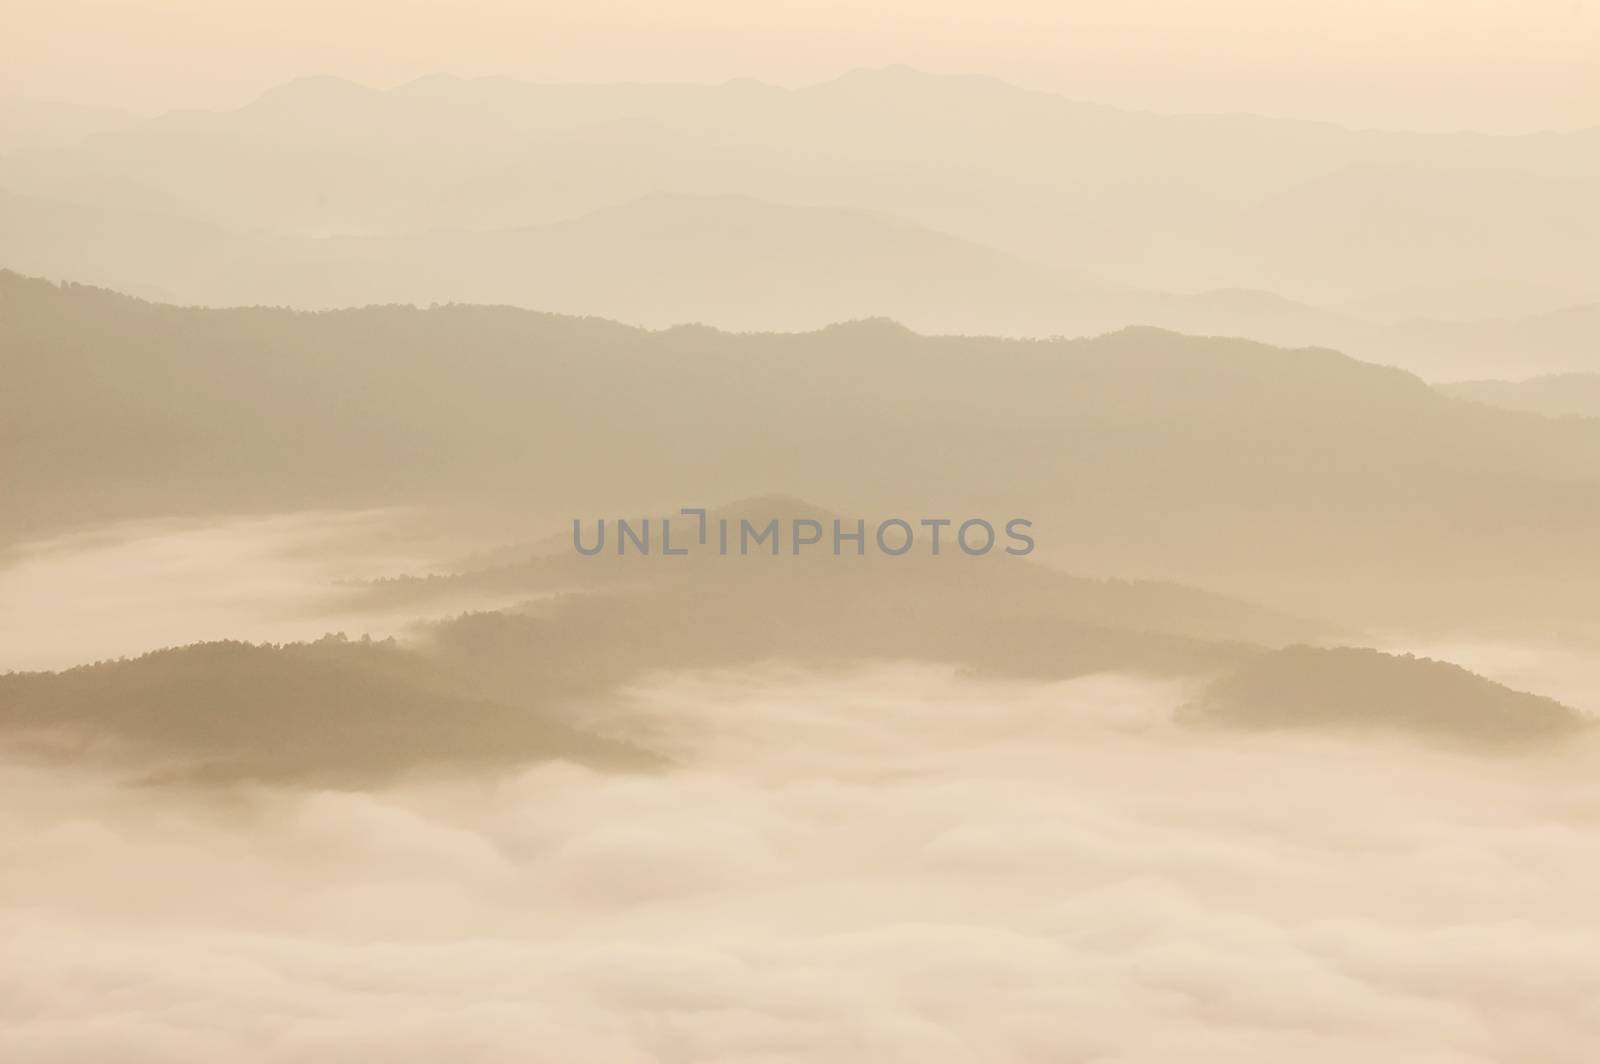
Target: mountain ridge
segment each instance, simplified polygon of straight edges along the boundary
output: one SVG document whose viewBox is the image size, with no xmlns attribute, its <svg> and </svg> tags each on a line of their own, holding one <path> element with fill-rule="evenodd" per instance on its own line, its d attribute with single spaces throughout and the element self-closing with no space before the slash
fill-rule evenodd
<svg viewBox="0 0 1600 1064">
<path fill-rule="evenodd" d="M 1490 274 L 1509 257 L 1538 267 L 1526 280 L 1558 287 L 1591 286 L 1599 133 L 1499 136 L 1370 133 L 1286 120 L 1161 116 L 1085 104 L 987 79 L 880 70 L 794 90 L 672 85 L 560 86 L 502 80 L 413 83 L 407 92 L 307 81 L 240 109 L 138 124 L 55 152 L 13 152 L 0 159 L 0 187 L 94 205 L 171 209 L 239 230 L 286 236 L 414 234 L 438 227 L 503 228 L 571 217 L 656 190 L 699 195 L 737 193 L 775 202 L 810 202 L 888 211 L 922 226 L 1055 267 L 1077 269 L 1135 287 L 1169 292 L 1238 287 L 1275 290 L 1301 302 L 1328 303 L 1419 283 L 1452 283 Z M 1517 179 L 1485 184 L 1472 175 L 1495 171 Z"/>
<path fill-rule="evenodd" d="M 1491 596 L 1510 618 L 1530 609 L 1581 613 L 1597 568 L 1591 545 L 1600 528 L 1600 424 L 1502 411 L 1440 394 L 1414 375 L 1319 348 L 1296 349 L 1140 327 L 1070 341 L 924 335 L 878 322 L 799 333 L 729 333 L 707 328 L 649 331 L 608 321 L 487 306 L 373 307 L 312 313 L 273 308 L 185 309 L 0 273 L 0 341 L 15 388 L 0 395 L 0 420 L 9 435 L 0 481 L 32 525 L 160 514 L 491 499 L 554 515 L 672 511 L 703 499 L 778 493 L 829 500 L 846 512 L 1006 513 L 1040 523 L 1042 556 L 1087 573 L 1124 573 L 1225 588 L 1286 612 L 1336 620 L 1416 607 L 1404 589 L 1443 583 L 1464 598 Z M 1429 592 L 1447 613 L 1451 594 Z"/>
<path fill-rule="evenodd" d="M 1450 380 L 1514 364 L 1576 370 L 1594 364 L 1600 319 L 1593 306 L 1502 320 L 1379 323 L 1261 291 L 1233 288 L 1187 295 L 1132 288 L 1107 279 L 1038 263 L 873 210 L 771 203 L 740 194 L 700 195 L 657 192 L 562 221 L 497 230 L 442 229 L 408 236 L 289 238 L 245 234 L 176 214 L 76 205 L 0 192 L 0 264 L 21 273 L 95 282 L 169 302 L 214 306 L 283 305 L 314 309 L 370 304 L 458 302 L 513 305 L 561 313 L 594 315 L 654 327 L 697 321 L 736 331 L 804 331 L 842 320 L 887 315 L 925 333 L 1043 337 L 1099 334 L 1129 324 L 1152 324 L 1187 333 L 1246 336 L 1281 346 L 1327 345 Z"/>
</svg>

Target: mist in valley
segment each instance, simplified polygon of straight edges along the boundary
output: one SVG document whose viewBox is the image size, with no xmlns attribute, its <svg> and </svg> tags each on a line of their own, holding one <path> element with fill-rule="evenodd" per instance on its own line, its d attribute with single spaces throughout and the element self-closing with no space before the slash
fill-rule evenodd
<svg viewBox="0 0 1600 1064">
<path fill-rule="evenodd" d="M 1305 11 L 1053 9 L 1024 3 L 949 23 L 908 7 L 844 35 L 828 13 L 744 11 L 737 73 L 708 11 L 652 11 L 647 50 L 624 12 L 452 11 L 286 8 L 207 53 L 208 12 L 147 4 L 136 35 L 72 2 L 20 14 L 0 103 L 0 1059 L 27 1064 L 137 1063 L 1090 1061 L 1096 1064 L 1589 1064 L 1600 1052 L 1600 271 L 1600 158 L 1583 13 L 1345 9 L 1335 29 Z"/>
<path fill-rule="evenodd" d="M 321 1060 L 551 1057 L 600 1061 L 935 1060 L 1277 1061 L 1590 1059 L 1596 1048 L 1596 747 L 1590 742 L 1520 758 L 1468 756 L 1371 736 L 1210 734 L 1172 724 L 1185 685 L 1114 674 L 1053 683 L 983 681 L 942 666 L 904 663 L 822 672 L 785 666 L 659 674 L 593 709 L 589 725 L 650 743 L 671 765 L 645 774 L 601 772 L 558 761 L 486 773 L 437 772 L 360 791 L 258 785 L 224 792 L 153 786 L 114 772 L 6 762 L 0 917 L 7 939 L 0 1045 L 11 1060 Z"/>
<path fill-rule="evenodd" d="M 58 669 L 89 661 L 134 656 L 163 647 L 180 646 L 219 636 L 256 642 L 304 641 L 342 630 L 383 638 L 404 633 L 416 621 L 507 603 L 506 595 L 464 593 L 419 615 L 369 602 L 362 590 L 371 579 L 448 565 L 468 555 L 476 542 L 458 525 L 453 531 L 408 509 L 362 511 L 317 511 L 207 518 L 195 515 L 90 526 L 42 540 L 23 540 L 0 557 L 0 597 L 8 606 L 0 621 L 0 671 Z"/>
</svg>

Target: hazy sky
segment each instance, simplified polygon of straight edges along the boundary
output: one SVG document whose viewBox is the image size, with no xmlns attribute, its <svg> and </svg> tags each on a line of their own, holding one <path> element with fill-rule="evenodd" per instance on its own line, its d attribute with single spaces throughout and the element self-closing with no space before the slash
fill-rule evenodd
<svg viewBox="0 0 1600 1064">
<path fill-rule="evenodd" d="M 817 0 L 799 5 L 746 0 L 453 0 L 1 0 L 0 91 L 54 101 L 114 104 L 145 113 L 181 106 L 232 107 L 283 79 L 327 72 L 382 86 L 438 71 L 559 81 L 718 80 L 746 75 L 787 85 L 825 79 L 853 67 L 904 63 L 929 70 L 980 72 L 1078 97 L 1158 110 L 1249 111 L 1387 127 L 1520 130 L 1600 125 L 1600 0 L 1209 0 L 989 0 L 891 0 L 868 7 L 857 0 Z"/>
</svg>

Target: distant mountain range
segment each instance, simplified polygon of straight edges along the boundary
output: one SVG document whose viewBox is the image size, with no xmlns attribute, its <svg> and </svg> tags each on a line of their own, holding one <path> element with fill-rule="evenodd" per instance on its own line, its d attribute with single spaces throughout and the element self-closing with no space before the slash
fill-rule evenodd
<svg viewBox="0 0 1600 1064">
<path fill-rule="evenodd" d="M 110 107 L 67 104 L 39 100 L 18 95 L 0 95 L 0 152 L 63 148 L 76 144 L 93 135 L 131 126 L 138 120 L 132 114 Z"/>
<path fill-rule="evenodd" d="M 1537 377 L 1519 381 L 1490 380 L 1454 382 L 1439 385 L 1440 390 L 1455 396 L 1511 410 L 1523 411 L 1558 417 L 1600 417 L 1600 373 L 1573 373 Z"/>
<path fill-rule="evenodd" d="M 891 316 L 922 330 L 1017 335 L 1080 334 L 1134 323 L 1331 346 L 1443 377 L 1579 369 L 1595 348 L 1593 247 L 1600 244 L 1600 131 L 1514 136 L 1379 133 L 1244 116 L 1159 116 L 1082 103 L 989 80 L 886 68 L 792 91 L 747 81 L 715 85 L 562 86 L 433 76 L 384 92 L 325 77 L 290 83 L 231 113 L 185 112 L 103 128 L 68 146 L 16 148 L 0 156 L 6 266 L 26 272 L 91 280 L 182 302 L 346 305 L 374 300 L 499 302 L 659 325 L 699 319 L 724 328 L 802 328 L 865 314 Z M 1482 299 L 1509 274 L 1517 297 Z M 1588 308 L 1536 322 L 1523 320 L 1569 306 Z M 1433 319 L 1495 321 L 1454 329 Z"/>
<path fill-rule="evenodd" d="M 779 206 L 739 196 L 652 195 L 568 221 L 492 231 L 442 230 L 411 235 L 298 238 L 245 235 L 181 215 L 122 208 L 94 208 L 0 192 L 0 254 L 7 264 L 36 275 L 102 284 L 162 301 L 213 306 L 282 305 L 312 310 L 373 304 L 488 303 L 602 317 L 654 328 L 697 322 L 737 331 L 796 331 L 881 315 L 925 333 L 1022 336 L 1091 335 L 1139 323 L 1204 335 L 1238 335 L 1289 345 L 1320 343 L 1438 376 L 1600 366 L 1600 304 L 1493 321 L 1387 320 L 1382 305 L 1365 318 L 1354 311 L 1313 307 L 1261 292 L 1232 289 L 1187 296 L 1133 288 L 1079 272 L 1044 265 L 866 210 Z"/>
<path fill-rule="evenodd" d="M 1271 730 L 1338 729 L 1414 733 L 1484 750 L 1510 752 L 1534 743 L 1558 740 L 1592 727 L 1592 719 L 1551 699 L 1515 691 L 1446 662 L 1385 654 L 1367 648 L 1294 646 L 1256 657 L 1217 681 L 1181 712 L 1182 718 L 1199 725 L 1219 725 Z"/>
<path fill-rule="evenodd" d="M 492 307 L 378 308 L 310 313 L 273 309 L 199 310 L 151 304 L 109 292 L 0 274 L 0 343 L 9 387 L 0 393 L 0 481 L 11 535 L 77 522 L 166 513 L 490 499 L 562 520 L 777 492 L 832 500 L 848 511 L 1025 515 L 1040 525 L 1040 556 L 1087 574 L 1136 574 L 1236 592 L 1295 614 L 1361 621 L 1493 607 L 1500 617 L 1589 616 L 1600 581 L 1600 421 L 1547 419 L 1446 397 L 1412 376 L 1320 349 L 1294 350 L 1138 328 L 1071 342 L 921 336 L 887 321 L 863 321 L 800 334 L 731 334 L 700 327 L 651 332 L 608 322 Z"/>
<path fill-rule="evenodd" d="M 331 637 L 314 643 L 273 646 L 220 641 L 158 651 L 130 660 L 96 663 L 54 673 L 0 674 L 0 734 L 14 747 L 81 758 L 97 753 L 146 763 L 161 774 L 196 780 L 271 779 L 350 785 L 426 764 L 508 764 L 520 759 L 562 758 L 601 767 L 639 768 L 659 762 L 644 751 L 578 730 L 537 700 L 496 701 L 434 661 L 391 642 L 350 642 Z"/>
<path fill-rule="evenodd" d="M 332 637 L 304 644 L 205 643 L 57 672 L 0 675 L 0 739 L 47 756 L 128 761 L 156 775 L 198 782 L 256 779 L 356 786 L 422 768 L 563 759 L 610 771 L 652 770 L 662 763 L 646 736 L 585 725 L 584 705 L 661 671 L 784 664 L 823 667 L 889 660 L 941 661 L 997 678 L 1055 680 L 1102 672 L 1131 672 L 1208 683 L 1179 718 L 1195 725 L 1263 730 L 1379 728 L 1425 741 L 1500 752 L 1515 744 L 1565 739 L 1589 726 L 1585 717 L 1551 700 L 1513 691 L 1451 665 L 1361 649 L 1281 646 L 1310 627 L 1235 600 L 1171 585 L 1084 580 L 1013 559 L 978 559 L 921 552 L 901 558 L 749 557 L 734 561 L 701 555 L 667 566 L 639 556 L 547 554 L 493 569 L 374 584 L 368 594 L 426 596 L 467 586 L 548 592 L 520 609 L 466 615 L 431 626 L 424 639 L 409 645 Z M 712 511 L 711 520 L 828 516 L 804 501 L 767 497 Z"/>
</svg>

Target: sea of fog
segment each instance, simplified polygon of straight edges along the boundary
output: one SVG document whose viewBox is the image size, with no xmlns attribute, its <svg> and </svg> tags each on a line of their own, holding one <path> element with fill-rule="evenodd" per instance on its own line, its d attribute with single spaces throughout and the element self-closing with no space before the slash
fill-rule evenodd
<svg viewBox="0 0 1600 1064">
<path fill-rule="evenodd" d="M 781 667 L 659 674 L 583 708 L 585 726 L 661 751 L 667 767 L 633 775 L 547 762 L 476 774 L 437 772 L 358 792 L 266 785 L 194 789 L 87 765 L 46 764 L 0 753 L 0 1060 L 34 1064 L 460 1062 L 1084 1062 L 1088 1064 L 1593 1064 L 1600 1048 L 1600 750 L 1586 742 L 1522 756 L 1471 756 L 1397 738 L 1193 732 L 1172 723 L 1188 685 L 1120 675 L 1053 683 L 985 681 L 938 664 L 885 663 L 826 673 Z M 50 668 L 208 638 L 276 640 L 404 630 L 416 617 L 362 611 L 339 581 L 432 568 L 463 545 L 404 533 L 394 513 L 366 511 L 124 525 L 18 547 L 0 557 L 0 668 Z M 1429 649 L 1512 683 L 1597 709 L 1597 673 L 1580 654 L 1470 640 L 1405 644 L 1392 649 Z"/>
<path fill-rule="evenodd" d="M 639 775 L 604 774 L 560 762 L 489 775 L 425 777 L 362 793 L 288 788 L 189 790 L 14 762 L 0 772 L 0 1059 L 31 1062 L 523 1062 L 1094 1062 L 1098 1064 L 1593 1064 L 1600 1047 L 1600 752 L 1589 745 L 1520 758 L 1470 757 L 1397 741 L 1185 732 L 1169 721 L 1182 686 L 1111 675 L 1053 684 L 982 682 L 944 667 L 898 664 L 822 674 L 778 668 L 658 676 L 592 709 L 592 725 L 647 742 L 674 758 L 674 767 Z"/>
<path fill-rule="evenodd" d="M 351 582 L 453 569 L 471 555 L 504 561 L 503 544 L 429 515 L 404 509 L 307 511 L 226 518 L 123 522 L 0 549 L 0 671 L 53 669 L 211 639 L 275 642 L 315 639 L 330 632 L 403 637 L 417 622 L 521 602 L 527 595 L 432 595 L 412 608 L 365 601 Z M 1581 640 L 1516 640 L 1377 631 L 1360 640 L 1390 653 L 1414 653 L 1450 661 L 1510 686 L 1555 698 L 1600 715 L 1600 659 L 1593 646 Z"/>
<path fill-rule="evenodd" d="M 405 609 L 379 608 L 360 602 L 350 582 L 403 574 L 427 573 L 477 545 L 405 509 L 303 512 L 224 518 L 124 522 L 17 545 L 0 553 L 0 671 L 59 668 L 213 639 L 277 642 L 314 639 L 334 631 L 383 637 L 403 634 L 421 616 Z M 465 595 L 451 599 L 430 597 L 427 618 L 505 604 L 505 596 Z"/>
</svg>

